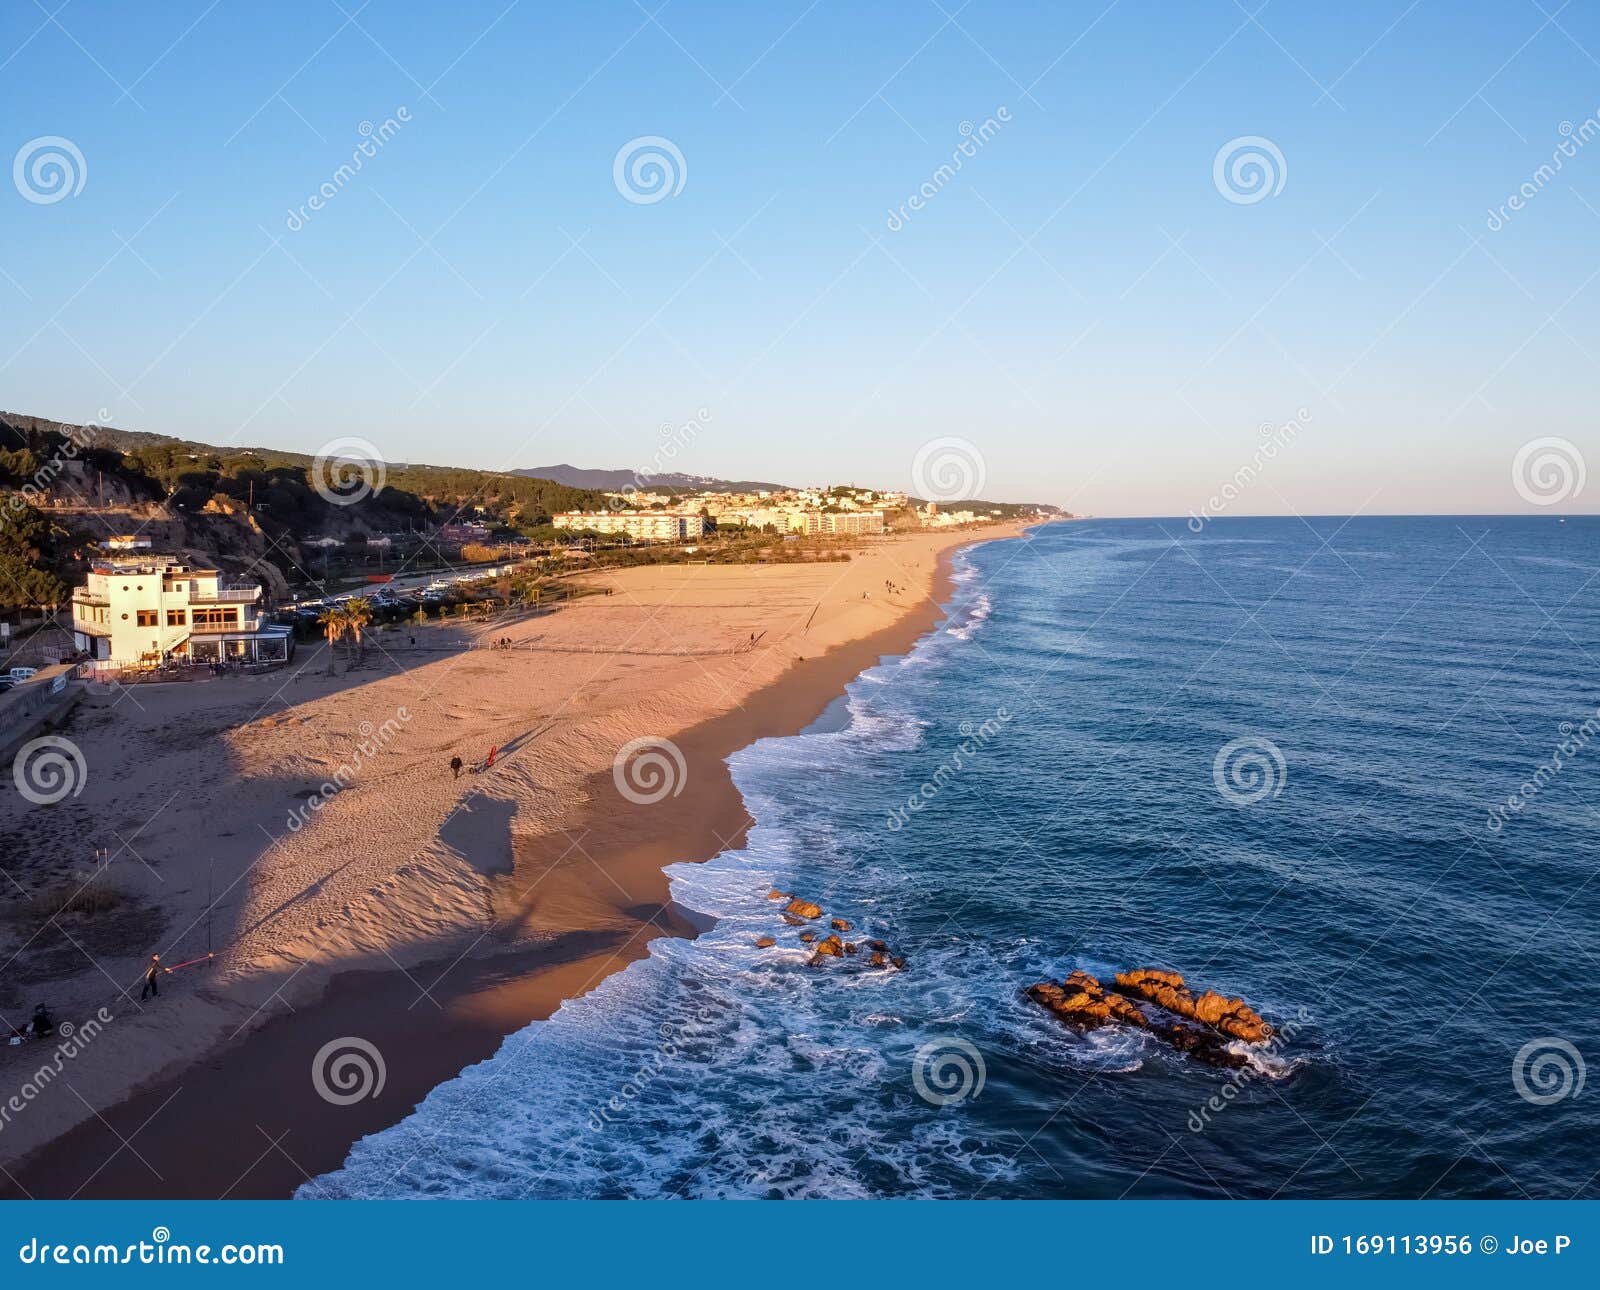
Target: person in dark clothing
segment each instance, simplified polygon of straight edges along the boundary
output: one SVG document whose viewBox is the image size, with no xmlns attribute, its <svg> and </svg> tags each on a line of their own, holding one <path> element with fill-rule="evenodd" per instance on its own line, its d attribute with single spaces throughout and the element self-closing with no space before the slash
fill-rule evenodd
<svg viewBox="0 0 1600 1290">
<path fill-rule="evenodd" d="M 463 767 L 463 762 L 461 757 L 458 755 L 452 757 L 449 764 L 453 775 L 453 779 L 458 779 Z"/>
<path fill-rule="evenodd" d="M 53 1018 L 46 1006 L 41 1003 L 35 1008 L 30 1026 L 30 1031 L 33 1038 L 40 1039 L 48 1037 L 54 1033 L 55 1025 Z"/>
<path fill-rule="evenodd" d="M 159 975 L 170 970 L 162 966 L 159 954 L 153 954 L 144 976 L 144 983 L 140 998 L 144 999 L 151 995 L 159 997 Z"/>
</svg>

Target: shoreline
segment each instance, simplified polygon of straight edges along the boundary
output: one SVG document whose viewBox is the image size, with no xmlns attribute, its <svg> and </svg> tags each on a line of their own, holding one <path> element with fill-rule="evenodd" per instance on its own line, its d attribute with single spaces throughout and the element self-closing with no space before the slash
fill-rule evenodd
<svg viewBox="0 0 1600 1290">
<path fill-rule="evenodd" d="M 729 756 L 759 739 L 796 734 L 821 716 L 853 680 L 885 658 L 905 654 L 944 619 L 952 592 L 955 552 L 993 541 L 1020 537 L 1027 526 L 1007 525 L 1001 534 L 967 533 L 939 551 L 929 591 L 884 628 L 793 660 L 785 672 L 672 738 L 686 766 L 682 792 L 652 804 L 624 800 L 609 771 L 592 773 L 563 827 L 517 843 L 512 874 L 493 888 L 492 928 L 455 957 L 336 972 L 318 996 L 217 1047 L 30 1151 L 11 1169 L 4 1194 L 55 1197 L 283 1198 L 307 1180 L 340 1167 L 356 1140 L 402 1120 L 433 1088 L 493 1054 L 508 1037 L 647 953 L 655 936 L 695 936 L 707 921 L 671 904 L 666 864 L 705 861 L 741 844 L 752 821 L 727 765 Z M 323 1046 L 356 1036 L 384 1055 L 384 1084 L 378 1096 L 339 1106 L 319 1096 L 308 1074 Z"/>
</svg>

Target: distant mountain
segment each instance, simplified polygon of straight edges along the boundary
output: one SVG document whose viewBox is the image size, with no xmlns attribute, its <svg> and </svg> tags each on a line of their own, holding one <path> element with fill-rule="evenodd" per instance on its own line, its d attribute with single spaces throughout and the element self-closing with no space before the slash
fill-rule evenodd
<svg viewBox="0 0 1600 1290">
<path fill-rule="evenodd" d="M 617 492 L 628 490 L 659 492 L 724 491 L 729 492 L 786 491 L 791 485 L 747 480 L 731 480 L 672 472 L 649 474 L 626 469 L 585 469 L 566 464 L 515 470 L 512 474 L 549 480 L 571 487 Z"/>
</svg>

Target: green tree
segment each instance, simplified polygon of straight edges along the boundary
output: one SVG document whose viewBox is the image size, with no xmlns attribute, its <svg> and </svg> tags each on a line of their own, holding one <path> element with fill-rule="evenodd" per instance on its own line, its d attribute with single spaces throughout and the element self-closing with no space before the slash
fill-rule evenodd
<svg viewBox="0 0 1600 1290">
<path fill-rule="evenodd" d="M 45 557 L 45 548 L 53 533 L 48 520 L 28 503 L 21 493 L 0 495 L 0 605 L 34 608 L 55 608 L 68 598 L 66 585 L 49 567 Z"/>
<path fill-rule="evenodd" d="M 356 661 L 360 663 L 362 648 L 362 631 L 372 622 L 374 611 L 371 601 L 363 597 L 358 597 L 346 602 L 344 609 L 345 628 L 352 638 Z"/>
<path fill-rule="evenodd" d="M 329 606 L 317 620 L 323 626 L 329 649 L 329 676 L 335 675 L 335 643 L 344 636 L 348 626 L 345 610 L 339 606 Z"/>
</svg>

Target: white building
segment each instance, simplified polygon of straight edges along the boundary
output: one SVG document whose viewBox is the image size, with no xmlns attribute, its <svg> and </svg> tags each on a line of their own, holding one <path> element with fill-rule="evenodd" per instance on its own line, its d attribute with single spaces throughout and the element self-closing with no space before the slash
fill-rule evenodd
<svg viewBox="0 0 1600 1290">
<path fill-rule="evenodd" d="M 882 511 L 831 512 L 816 510 L 789 513 L 789 527 L 792 532 L 813 535 L 855 535 L 880 533 L 884 531 L 884 517 Z"/>
<path fill-rule="evenodd" d="M 604 512 L 572 512 L 555 514 L 552 518 L 555 528 L 624 534 L 638 540 L 660 540 L 673 541 L 700 538 L 706 531 L 704 518 L 697 513 L 654 511 L 608 511 Z"/>
<path fill-rule="evenodd" d="M 293 649 L 291 628 L 263 621 L 261 585 L 228 578 L 218 570 L 194 568 L 173 555 L 114 554 L 93 561 L 86 583 L 74 590 L 72 601 L 74 636 L 79 649 L 94 658 L 125 666 L 160 663 L 168 658 L 201 662 L 232 661 L 287 661 Z"/>
</svg>

